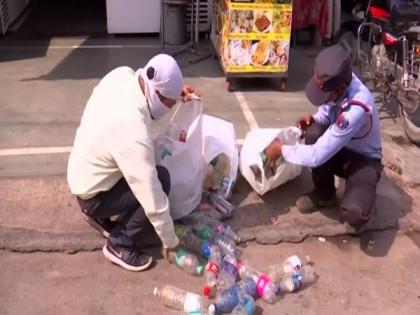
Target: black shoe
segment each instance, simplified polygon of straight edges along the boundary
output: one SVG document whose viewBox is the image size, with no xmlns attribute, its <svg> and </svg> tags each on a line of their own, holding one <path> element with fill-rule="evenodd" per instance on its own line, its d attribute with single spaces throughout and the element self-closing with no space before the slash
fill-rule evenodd
<svg viewBox="0 0 420 315">
<path fill-rule="evenodd" d="M 130 271 L 134 271 L 138 272 L 146 269 L 152 264 L 153 258 L 135 248 L 122 247 L 117 245 L 113 244 L 108 240 L 103 249 L 103 253 L 111 262 L 120 266 L 125 269 Z"/>
<path fill-rule="evenodd" d="M 312 192 L 306 195 L 299 197 L 296 203 L 296 205 L 301 212 L 305 213 L 309 213 L 313 212 L 318 209 L 323 208 L 325 208 L 333 206 L 337 203 L 337 199 L 335 194 L 329 197 L 325 197 L 315 190 L 315 191 Z"/>
<path fill-rule="evenodd" d="M 82 214 L 86 222 L 90 225 L 102 235 L 106 240 L 109 236 L 110 232 L 114 226 L 115 224 L 109 219 L 94 219 L 88 216 L 84 213 L 82 211 Z"/>
</svg>

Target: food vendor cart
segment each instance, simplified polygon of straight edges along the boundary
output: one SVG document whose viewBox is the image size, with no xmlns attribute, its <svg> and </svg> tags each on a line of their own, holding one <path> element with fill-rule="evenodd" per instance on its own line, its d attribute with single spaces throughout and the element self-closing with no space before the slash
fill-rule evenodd
<svg viewBox="0 0 420 315">
<path fill-rule="evenodd" d="M 285 90 L 287 81 L 292 13 L 292 5 L 291 0 L 215 0 L 211 38 L 226 77 L 228 91 L 233 91 L 232 79 L 239 78 L 272 77 L 279 78 L 279 84 L 280 90 Z"/>
</svg>

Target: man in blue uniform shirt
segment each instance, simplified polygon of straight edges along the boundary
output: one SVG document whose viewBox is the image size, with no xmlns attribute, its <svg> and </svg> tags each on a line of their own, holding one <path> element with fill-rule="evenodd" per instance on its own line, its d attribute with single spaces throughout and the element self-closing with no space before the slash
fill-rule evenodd
<svg viewBox="0 0 420 315">
<path fill-rule="evenodd" d="M 277 139 L 266 149 L 267 163 L 272 164 L 281 156 L 288 162 L 312 168 L 312 177 L 315 188 L 313 192 L 301 197 L 297 201 L 298 208 L 303 212 L 311 212 L 317 209 L 334 205 L 336 201 L 336 190 L 334 184 L 334 174 L 346 179 L 345 192 L 340 204 L 342 211 L 342 219 L 348 222 L 351 226 L 360 227 L 368 221 L 376 198 L 376 189 L 382 170 L 381 138 L 379 117 L 374 98 L 366 86 L 352 73 L 351 60 L 345 51 L 340 46 L 331 46 L 320 53 L 315 62 L 314 76 L 308 83 L 306 87 L 306 94 L 311 103 L 318 107 L 318 111 L 313 115 L 307 115 L 300 118 L 298 123 L 304 133 L 306 144 L 284 145 Z"/>
</svg>

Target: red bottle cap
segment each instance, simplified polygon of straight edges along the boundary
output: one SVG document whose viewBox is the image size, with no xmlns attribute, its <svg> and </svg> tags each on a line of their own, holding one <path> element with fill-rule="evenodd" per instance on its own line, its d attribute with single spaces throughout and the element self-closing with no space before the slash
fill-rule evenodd
<svg viewBox="0 0 420 315">
<path fill-rule="evenodd" d="M 211 292 L 211 288 L 207 286 L 204 286 L 203 291 L 204 296 L 208 297 L 209 296 Z"/>
</svg>

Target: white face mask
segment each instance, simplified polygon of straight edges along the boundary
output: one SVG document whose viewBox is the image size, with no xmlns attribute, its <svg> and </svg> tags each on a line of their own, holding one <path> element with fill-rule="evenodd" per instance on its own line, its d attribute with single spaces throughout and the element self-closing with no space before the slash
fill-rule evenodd
<svg viewBox="0 0 420 315">
<path fill-rule="evenodd" d="M 146 88 L 146 97 L 151 115 L 153 120 L 158 120 L 163 117 L 166 113 L 170 111 L 170 108 L 165 105 L 160 99 L 158 95 L 155 90 L 151 90 L 147 84 L 145 84 Z"/>
</svg>

